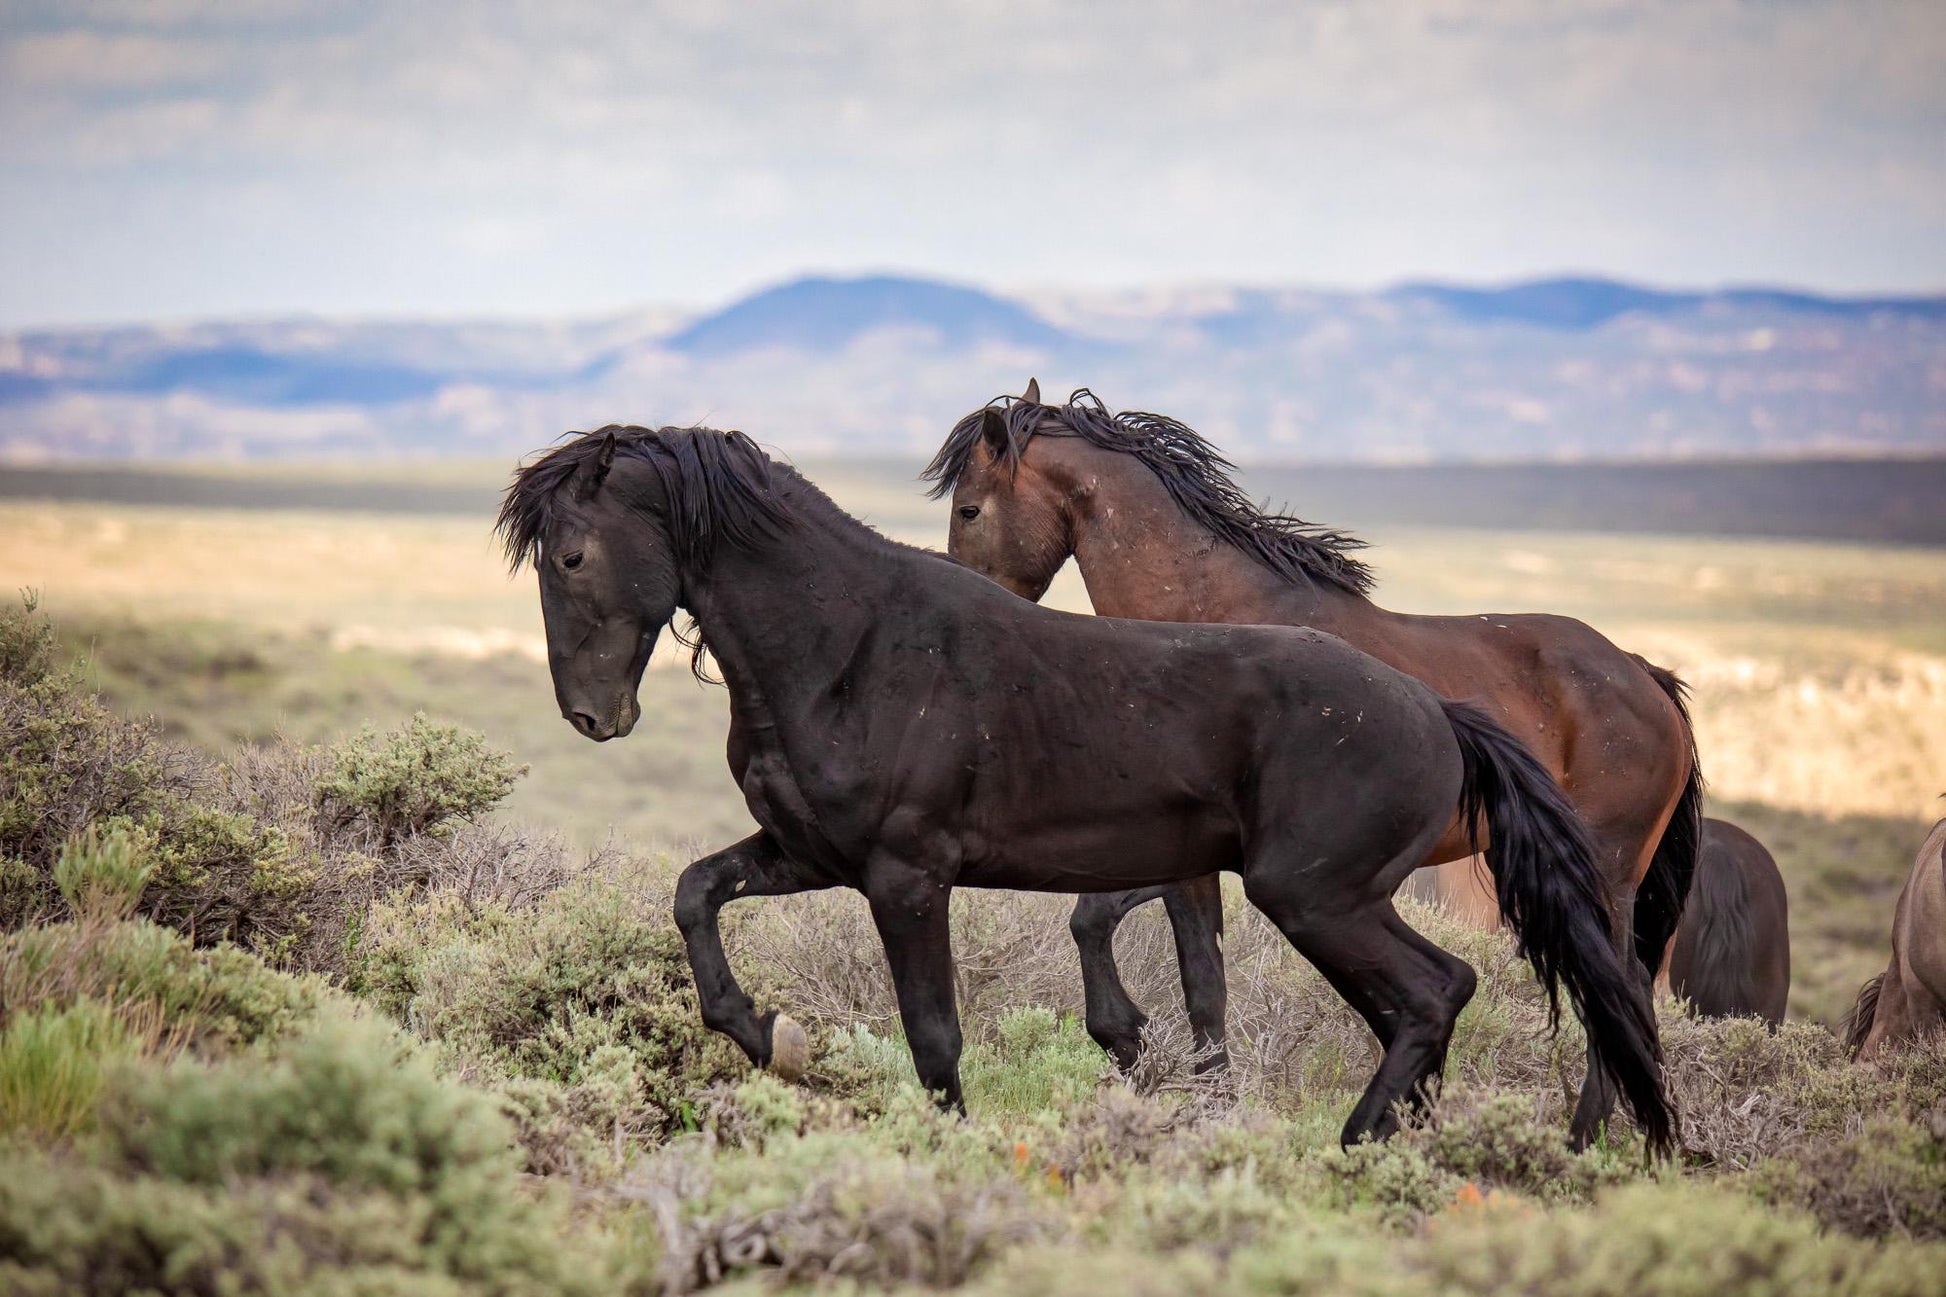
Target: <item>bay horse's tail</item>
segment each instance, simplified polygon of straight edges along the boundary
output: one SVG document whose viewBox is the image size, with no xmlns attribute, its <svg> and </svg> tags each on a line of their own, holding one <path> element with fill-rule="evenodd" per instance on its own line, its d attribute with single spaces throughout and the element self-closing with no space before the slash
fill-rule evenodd
<svg viewBox="0 0 1946 1297">
<path fill-rule="evenodd" d="M 1520 741 L 1480 709 L 1469 704 L 1441 700 L 1462 754 L 1464 772 L 1459 813 L 1475 838 L 1483 819 L 1489 840 L 1484 855 L 1495 882 L 1499 911 L 1548 995 L 1551 1021 L 1558 1027 L 1560 987 L 1564 986 L 1589 1039 L 1589 1064 L 1611 1077 L 1654 1152 L 1666 1153 L 1673 1145 L 1675 1118 L 1663 1085 L 1660 1046 L 1646 979 L 1637 979 L 1617 954 L 1607 920 L 1606 893 L 1588 829 L 1549 772 Z"/>
<path fill-rule="evenodd" d="M 1687 701 L 1687 686 L 1676 674 L 1631 654 L 1669 698 L 1680 715 L 1689 759 L 1689 775 L 1675 810 L 1653 854 L 1651 863 L 1637 890 L 1633 920 L 1633 934 L 1636 954 L 1654 976 L 1659 971 L 1666 951 L 1687 904 L 1702 849 L 1704 783 Z"/>
<path fill-rule="evenodd" d="M 1885 980 L 1891 974 L 1889 970 L 1870 979 L 1862 985 L 1853 1008 L 1845 1023 L 1844 1044 L 1846 1055 L 1851 1058 L 1857 1057 L 1870 1033 Z"/>
</svg>

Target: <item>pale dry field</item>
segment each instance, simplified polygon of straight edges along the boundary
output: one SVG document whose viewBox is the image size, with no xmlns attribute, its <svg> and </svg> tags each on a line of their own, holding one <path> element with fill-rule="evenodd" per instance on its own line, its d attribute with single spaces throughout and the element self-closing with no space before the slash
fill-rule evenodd
<svg viewBox="0 0 1946 1297">
<path fill-rule="evenodd" d="M 1544 610 L 1581 616 L 1621 644 L 1676 669 L 1692 683 L 1705 768 L 1716 797 L 1827 815 L 1858 813 L 1931 819 L 1946 788 L 1946 554 L 1936 550 L 1691 538 L 1395 529 L 1371 535 L 1381 603 L 1403 610 L 1445 613 Z M 0 582 L 38 589 L 56 618 L 163 625 L 185 620 L 227 623 L 359 649 L 466 662 L 508 657 L 538 666 L 545 658 L 531 573 L 509 578 L 480 518 L 9 502 L 0 505 Z M 816 476 L 843 504 L 899 540 L 942 543 L 945 506 L 924 500 L 917 487 L 874 473 L 826 468 Z M 1070 567 L 1057 582 L 1049 603 L 1085 612 L 1086 594 Z M 666 641 L 658 665 L 675 666 L 679 656 Z"/>
</svg>

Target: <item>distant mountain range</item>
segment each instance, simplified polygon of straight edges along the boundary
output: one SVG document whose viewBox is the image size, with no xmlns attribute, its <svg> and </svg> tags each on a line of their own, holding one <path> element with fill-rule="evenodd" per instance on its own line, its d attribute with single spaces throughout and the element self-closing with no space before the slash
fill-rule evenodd
<svg viewBox="0 0 1946 1297">
<path fill-rule="evenodd" d="M 1946 296 L 1847 298 L 1768 288 L 1675 292 L 1597 278 L 1558 278 L 1492 288 L 1415 282 L 1372 293 L 1226 287 L 1009 297 L 928 279 L 801 278 L 701 315 L 669 311 L 565 322 L 349 322 L 309 319 L 0 333 L 0 462 L 72 458 L 300 458 L 360 455 L 500 455 L 535 448 L 563 430 L 616 421 L 737 426 L 788 452 L 923 456 L 964 412 L 1038 374 L 1047 393 L 1086 384 L 1114 406 L 1164 411 L 1195 425 L 1238 458 L 1355 462 L 1699 457 L 1946 452 Z"/>
</svg>

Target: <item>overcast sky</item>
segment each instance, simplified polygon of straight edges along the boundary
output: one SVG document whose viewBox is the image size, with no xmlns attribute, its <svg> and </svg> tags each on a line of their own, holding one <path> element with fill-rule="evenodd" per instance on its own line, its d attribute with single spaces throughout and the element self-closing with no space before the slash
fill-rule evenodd
<svg viewBox="0 0 1946 1297">
<path fill-rule="evenodd" d="M 1772 280 L 1845 291 L 1946 289 L 1946 2 L 1682 0 L 1672 3 L 1415 0 L 1411 3 L 724 3 L 100 3 L 0 1 L 0 325 L 284 313 L 568 314 L 650 303 L 710 304 L 800 271 L 909 270 L 1009 288 L 1127 286 L 1211 280 L 1360 286 L 1425 275 L 1488 280 L 1573 269 L 1682 284 Z"/>
</svg>

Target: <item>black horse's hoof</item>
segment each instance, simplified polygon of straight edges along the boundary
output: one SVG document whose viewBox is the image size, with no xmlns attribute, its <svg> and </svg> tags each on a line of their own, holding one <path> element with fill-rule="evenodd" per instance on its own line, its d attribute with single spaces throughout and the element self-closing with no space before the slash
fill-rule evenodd
<svg viewBox="0 0 1946 1297">
<path fill-rule="evenodd" d="M 808 1035 L 802 1026 L 787 1015 L 779 1013 L 772 1022 L 770 1037 L 770 1055 L 768 1070 L 786 1082 L 795 1082 L 808 1071 L 811 1060 L 811 1047 Z"/>
</svg>

